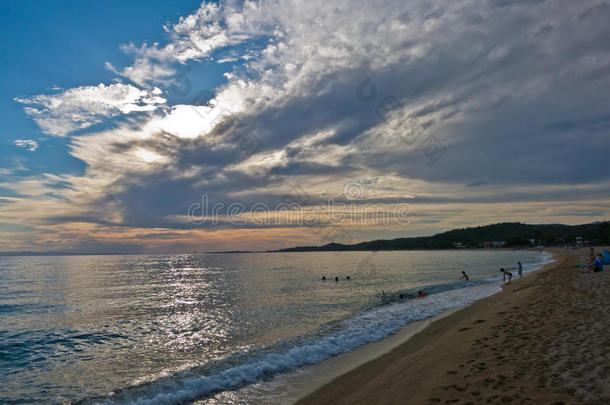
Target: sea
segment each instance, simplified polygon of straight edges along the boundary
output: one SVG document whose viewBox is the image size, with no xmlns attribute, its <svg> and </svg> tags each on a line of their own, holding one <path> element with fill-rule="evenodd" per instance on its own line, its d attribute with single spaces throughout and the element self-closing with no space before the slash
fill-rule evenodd
<svg viewBox="0 0 610 405">
<path fill-rule="evenodd" d="M 60 403 L 89 404 L 225 404 L 290 403 L 293 399 L 284 381 L 313 371 L 317 365 L 393 335 L 407 325 L 458 308 L 500 291 L 502 279 L 499 267 L 514 268 L 521 260 L 526 275 L 553 260 L 547 252 L 511 250 L 448 250 L 436 251 L 323 252 L 65 256 L 0 256 L 0 404 Z M 468 282 L 460 277 L 463 270 L 470 276 Z M 427 296 L 417 297 L 422 290 Z"/>
</svg>

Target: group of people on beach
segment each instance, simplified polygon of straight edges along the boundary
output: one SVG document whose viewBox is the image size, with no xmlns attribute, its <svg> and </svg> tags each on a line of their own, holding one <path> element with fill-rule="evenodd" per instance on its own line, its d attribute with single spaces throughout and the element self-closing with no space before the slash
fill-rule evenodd
<svg viewBox="0 0 610 405">
<path fill-rule="evenodd" d="M 512 272 L 508 271 L 503 268 L 500 268 L 500 272 L 503 273 L 503 282 L 506 282 L 506 278 L 508 277 L 508 283 L 512 283 L 511 282 L 513 276 Z M 523 274 L 523 267 L 520 261 L 519 261 L 516 268 L 510 268 L 513 269 L 517 269 L 519 278 L 522 278 Z M 464 270 L 463 272 L 462 270 L 462 274 L 460 278 L 461 279 L 465 279 L 465 281 L 469 281 L 469 277 Z"/>
</svg>

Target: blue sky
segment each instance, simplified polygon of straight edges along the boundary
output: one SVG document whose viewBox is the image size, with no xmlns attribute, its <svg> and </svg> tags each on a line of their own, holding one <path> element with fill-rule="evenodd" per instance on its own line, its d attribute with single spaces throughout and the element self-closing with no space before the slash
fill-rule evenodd
<svg viewBox="0 0 610 405">
<path fill-rule="evenodd" d="M 163 26 L 168 23 L 175 23 L 179 17 L 190 13 L 198 8 L 200 1 L 185 0 L 169 1 L 155 0 L 142 2 L 108 1 L 92 3 L 73 1 L 48 2 L 24 0 L 24 1 L 0 1 L 0 38 L 3 44 L 0 54 L 0 111 L 2 123 L 0 159 L 0 167 L 13 166 L 17 160 L 28 167 L 30 173 L 53 172 L 57 173 L 83 171 L 83 162 L 73 158 L 67 152 L 67 140 L 45 136 L 33 121 L 24 114 L 22 105 L 13 98 L 52 92 L 54 88 L 70 89 L 85 84 L 109 83 L 117 76 L 105 67 L 105 62 L 110 61 L 118 66 L 130 63 L 130 58 L 119 47 L 125 43 L 162 42 L 167 38 Z M 13 140 L 24 139 L 44 139 L 39 144 L 39 149 L 34 153 L 14 147 Z M 209 75 L 213 80 L 217 80 L 217 75 Z"/>
<path fill-rule="evenodd" d="M 258 249 L 431 234 L 452 228 L 507 221 L 577 224 L 609 218 L 609 92 L 610 45 L 610 5 L 604 2 L 489 0 L 426 1 L 422 0 L 252 1 L 230 0 L 222 3 L 189 1 L 103 2 L 1 2 L 0 99 L 0 251 L 151 252 Z M 285 216 L 286 203 L 300 205 L 299 220 Z M 312 216 L 319 228 L 306 223 Z"/>
</svg>

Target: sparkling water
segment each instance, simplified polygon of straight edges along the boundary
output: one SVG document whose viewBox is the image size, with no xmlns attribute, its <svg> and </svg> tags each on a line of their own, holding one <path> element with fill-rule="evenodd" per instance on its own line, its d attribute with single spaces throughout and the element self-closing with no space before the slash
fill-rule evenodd
<svg viewBox="0 0 610 405">
<path fill-rule="evenodd" d="M 255 402 L 252 391 L 242 389 L 250 384 L 276 380 L 284 374 L 391 335 L 407 323 L 464 305 L 498 291 L 501 278 L 499 267 L 512 268 L 521 260 L 527 273 L 550 261 L 550 254 L 528 251 L 451 250 L 433 251 L 277 253 L 177 255 L 4 257 L 0 259 L 0 403 L 182 403 Z M 429 294 L 425 299 L 416 298 L 419 289 Z M 467 283 L 460 276 L 463 270 L 471 277 Z"/>
</svg>

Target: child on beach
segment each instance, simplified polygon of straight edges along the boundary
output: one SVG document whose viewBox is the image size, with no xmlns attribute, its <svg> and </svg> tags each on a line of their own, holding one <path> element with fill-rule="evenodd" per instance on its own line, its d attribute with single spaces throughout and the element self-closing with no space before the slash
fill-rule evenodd
<svg viewBox="0 0 610 405">
<path fill-rule="evenodd" d="M 507 275 L 509 280 L 508 282 L 510 285 L 512 278 L 512 273 L 508 271 L 505 271 L 504 267 L 499 270 L 503 273 L 503 284 L 506 280 Z"/>
</svg>

